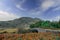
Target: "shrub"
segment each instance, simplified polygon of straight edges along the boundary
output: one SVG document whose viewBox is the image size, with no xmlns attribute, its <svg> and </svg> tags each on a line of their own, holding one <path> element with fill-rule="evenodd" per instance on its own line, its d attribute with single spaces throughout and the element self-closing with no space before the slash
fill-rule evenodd
<svg viewBox="0 0 60 40">
<path fill-rule="evenodd" d="M 17 40 L 22 40 L 22 38 L 18 38 Z"/>
<path fill-rule="evenodd" d="M 60 36 L 59 38 L 57 35 L 56 40 L 60 40 Z"/>
</svg>

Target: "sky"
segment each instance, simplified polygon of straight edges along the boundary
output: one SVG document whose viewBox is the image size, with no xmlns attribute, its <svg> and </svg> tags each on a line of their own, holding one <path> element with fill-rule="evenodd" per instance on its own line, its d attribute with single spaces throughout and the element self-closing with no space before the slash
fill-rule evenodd
<svg viewBox="0 0 60 40">
<path fill-rule="evenodd" d="M 45 20 L 55 21 L 59 21 L 60 17 L 60 0 L 0 0 L 0 21 L 4 21 L 13 20 L 17 18 L 23 17 L 27 17 L 38 18 Z"/>
</svg>

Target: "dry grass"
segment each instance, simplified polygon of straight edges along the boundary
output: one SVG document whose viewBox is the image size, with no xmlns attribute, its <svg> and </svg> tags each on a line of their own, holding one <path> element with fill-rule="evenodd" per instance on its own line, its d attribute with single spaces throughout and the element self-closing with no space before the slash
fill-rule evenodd
<svg viewBox="0 0 60 40">
<path fill-rule="evenodd" d="M 9 33 L 18 32 L 18 29 L 16 28 L 12 29 L 14 28 L 9 28 L 11 29 L 5 29 L 1 30 L 0 28 L 0 33 L 6 32 Z"/>
<path fill-rule="evenodd" d="M 56 40 L 56 37 L 60 37 L 60 34 L 53 34 L 49 32 L 48 33 L 42 32 L 44 33 L 32 33 L 20 34 L 0 34 L 0 40 Z"/>
</svg>

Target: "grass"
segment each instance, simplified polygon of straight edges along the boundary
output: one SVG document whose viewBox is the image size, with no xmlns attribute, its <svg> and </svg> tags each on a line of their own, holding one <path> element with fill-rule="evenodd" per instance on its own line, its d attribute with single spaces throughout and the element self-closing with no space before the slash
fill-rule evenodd
<svg viewBox="0 0 60 40">
<path fill-rule="evenodd" d="M 16 28 L 13 29 L 9 28 L 10 29 L 5 29 L 1 30 L 0 28 L 0 33 L 5 33 L 3 32 L 12 33 L 14 32 L 17 33 L 18 29 Z"/>
<path fill-rule="evenodd" d="M 0 34 L 0 39 L 3 40 L 60 40 L 60 34 L 54 34 L 50 32 L 44 32 L 36 33 L 32 33 L 20 34 L 15 33 L 17 34 L 11 34 L 11 32 L 17 32 L 18 29 L 16 28 L 14 29 L 8 29 L 0 30 L 0 33 L 5 31 L 9 32 L 5 34 Z"/>
<path fill-rule="evenodd" d="M 7 40 L 59 40 L 60 38 L 60 36 L 55 34 L 55 35 L 51 33 L 47 33 L 43 32 L 44 33 L 40 32 L 42 33 L 32 33 L 20 34 L 0 34 L 0 39 L 4 40 L 2 39 Z"/>
</svg>

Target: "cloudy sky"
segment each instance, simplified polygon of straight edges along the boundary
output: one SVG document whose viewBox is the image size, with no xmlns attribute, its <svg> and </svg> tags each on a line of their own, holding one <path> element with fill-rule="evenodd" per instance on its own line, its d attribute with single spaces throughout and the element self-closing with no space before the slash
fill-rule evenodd
<svg viewBox="0 0 60 40">
<path fill-rule="evenodd" d="M 48 20 L 52 21 L 50 20 L 58 21 L 60 18 L 60 0 L 0 0 L 0 21 L 4 21 L 11 20 L 21 17 L 31 17 L 36 18 L 34 17 L 39 18 L 44 20 Z"/>
</svg>

